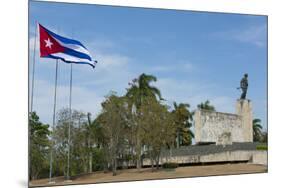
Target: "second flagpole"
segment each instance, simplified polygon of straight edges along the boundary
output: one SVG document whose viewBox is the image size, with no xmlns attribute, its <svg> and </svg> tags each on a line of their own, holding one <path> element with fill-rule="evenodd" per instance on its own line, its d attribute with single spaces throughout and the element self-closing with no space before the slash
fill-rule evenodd
<svg viewBox="0 0 281 188">
<path fill-rule="evenodd" d="M 70 63 L 71 67 L 70 72 L 70 92 L 69 103 L 69 107 L 70 119 L 68 129 L 68 154 L 67 169 L 67 179 L 69 182 L 70 178 L 70 173 L 69 175 L 70 169 L 70 135 L 71 131 L 70 131 L 72 123 L 72 105 L 71 107 L 72 103 L 72 75 L 73 67 L 73 63 Z"/>
<path fill-rule="evenodd" d="M 56 61 L 56 67 L 55 80 L 55 84 L 54 99 L 53 116 L 52 132 L 51 145 L 50 160 L 50 164 L 49 179 L 49 183 L 55 183 L 52 180 L 53 164 L 53 152 L 54 148 L 53 148 L 55 144 L 54 143 L 54 133 L 56 118 L 55 119 L 56 115 L 56 101 L 57 89 L 57 85 L 58 69 L 58 58 Z"/>
</svg>

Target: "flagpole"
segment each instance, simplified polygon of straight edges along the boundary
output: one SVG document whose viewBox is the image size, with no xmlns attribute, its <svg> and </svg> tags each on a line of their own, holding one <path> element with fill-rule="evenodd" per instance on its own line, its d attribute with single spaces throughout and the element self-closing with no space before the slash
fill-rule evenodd
<svg viewBox="0 0 281 188">
<path fill-rule="evenodd" d="M 35 68 L 35 64 L 36 52 L 36 48 L 37 32 L 37 23 L 36 21 L 35 32 L 34 46 L 33 51 L 33 64 L 32 69 L 33 67 L 32 74 L 32 83 L 30 84 L 32 84 L 31 88 L 32 86 L 31 95 L 31 100 L 30 109 L 30 113 L 32 113 L 33 109 L 33 100 L 34 86 L 34 82 Z"/>
<path fill-rule="evenodd" d="M 68 130 L 68 156 L 67 171 L 67 180 L 70 180 L 69 169 L 70 171 L 70 130 L 72 122 L 72 108 L 71 104 L 72 100 L 72 73 L 73 67 L 72 69 L 73 64 L 71 62 L 70 65 L 71 63 L 70 78 L 70 93 L 69 102 L 70 118 Z"/>
<path fill-rule="evenodd" d="M 31 92 L 29 108 L 29 113 L 28 118 L 29 116 L 28 133 L 29 133 L 28 136 L 29 141 L 28 148 L 29 157 L 28 158 L 28 175 L 30 178 L 31 170 L 31 138 L 31 128 L 30 121 L 32 117 L 33 105 L 33 98 L 34 84 L 35 66 L 36 49 L 37 31 L 37 20 L 35 23 L 35 37 L 34 41 L 33 56 L 32 75 Z M 29 91 L 30 93 L 30 90 Z"/>
<path fill-rule="evenodd" d="M 49 178 L 49 183 L 55 183 L 51 181 L 53 180 L 52 179 L 53 163 L 53 152 L 54 142 L 54 138 L 53 140 L 56 119 L 55 116 L 56 118 L 56 103 L 57 89 L 57 85 L 58 69 L 58 58 L 56 61 L 56 67 L 55 80 L 55 84 L 54 99 L 53 116 L 52 128 L 51 145 L 50 159 L 50 163 Z"/>
</svg>

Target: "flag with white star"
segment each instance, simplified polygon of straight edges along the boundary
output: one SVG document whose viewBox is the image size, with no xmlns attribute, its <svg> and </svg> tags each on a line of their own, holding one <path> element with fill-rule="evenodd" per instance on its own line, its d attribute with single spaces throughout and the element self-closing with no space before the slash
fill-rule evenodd
<svg viewBox="0 0 281 188">
<path fill-rule="evenodd" d="M 89 52 L 85 46 L 80 42 L 76 40 L 70 39 L 59 35 L 47 29 L 40 24 L 39 23 L 40 47 L 40 57 L 47 58 L 60 59 L 67 63 L 88 64 L 92 66 L 94 68 L 97 62 L 97 61 L 93 60 Z"/>
</svg>

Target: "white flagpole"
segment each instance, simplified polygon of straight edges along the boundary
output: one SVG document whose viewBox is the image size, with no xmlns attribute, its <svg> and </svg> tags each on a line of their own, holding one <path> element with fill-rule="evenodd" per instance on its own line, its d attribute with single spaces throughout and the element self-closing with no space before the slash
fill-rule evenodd
<svg viewBox="0 0 281 188">
<path fill-rule="evenodd" d="M 69 63 L 71 64 L 70 77 L 70 93 L 69 102 L 70 118 L 68 130 L 68 156 L 67 171 L 67 180 L 70 180 L 70 173 L 69 175 L 70 167 L 70 130 L 72 122 L 72 109 L 71 105 L 72 99 L 72 68 L 73 64 L 72 66 L 73 63 Z"/>
<path fill-rule="evenodd" d="M 31 98 L 30 109 L 30 113 L 32 113 L 33 109 L 33 99 L 34 87 L 34 83 L 35 67 L 35 63 L 36 53 L 36 49 L 37 33 L 37 25 L 38 25 L 36 21 L 35 32 L 34 46 L 33 53 L 33 64 L 32 69 L 33 67 L 32 74 L 32 83 L 30 84 L 32 84 L 31 88 L 32 86 L 31 91 Z"/>
<path fill-rule="evenodd" d="M 55 119 L 56 115 L 56 101 L 57 85 L 58 69 L 58 58 L 56 61 L 56 67 L 55 80 L 55 84 L 54 99 L 53 116 L 52 132 L 51 141 L 51 147 L 50 158 L 50 162 L 49 179 L 49 183 L 55 183 L 53 182 L 52 181 L 53 164 L 53 152 L 54 142 L 53 138 L 55 126 L 56 118 Z"/>
<path fill-rule="evenodd" d="M 28 172 L 29 172 L 28 176 L 30 176 L 31 172 L 31 140 L 31 132 L 30 121 L 33 109 L 33 99 L 34 83 L 35 67 L 36 48 L 37 32 L 37 22 L 36 20 L 35 29 L 35 37 L 34 41 L 33 56 L 32 75 L 31 92 L 30 100 L 29 113 L 28 118 L 29 116 L 28 133 L 29 133 L 28 136 L 29 140 L 28 149 L 28 156 L 29 154 L 28 161 Z M 30 90 L 29 91 L 30 93 Z"/>
</svg>

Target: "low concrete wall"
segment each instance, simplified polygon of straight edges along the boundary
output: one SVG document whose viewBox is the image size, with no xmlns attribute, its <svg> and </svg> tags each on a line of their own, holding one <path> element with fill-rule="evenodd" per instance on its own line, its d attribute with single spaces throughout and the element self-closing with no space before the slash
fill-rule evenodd
<svg viewBox="0 0 281 188">
<path fill-rule="evenodd" d="M 268 157 L 267 151 L 255 151 L 254 153 L 253 151 L 253 156 L 252 161 L 250 161 L 251 163 L 256 164 L 267 165 Z"/>
<path fill-rule="evenodd" d="M 228 151 L 217 153 L 201 155 L 195 155 L 169 156 L 162 156 L 159 161 L 160 165 L 166 162 L 171 162 L 181 164 L 187 164 L 206 163 L 227 162 L 240 162 L 238 161 L 244 162 L 248 161 L 249 163 L 267 165 L 267 151 L 255 151 L 251 150 L 247 151 L 238 150 L 236 151 Z M 150 160 L 146 158 L 143 161 L 143 165 L 151 165 Z"/>
</svg>

